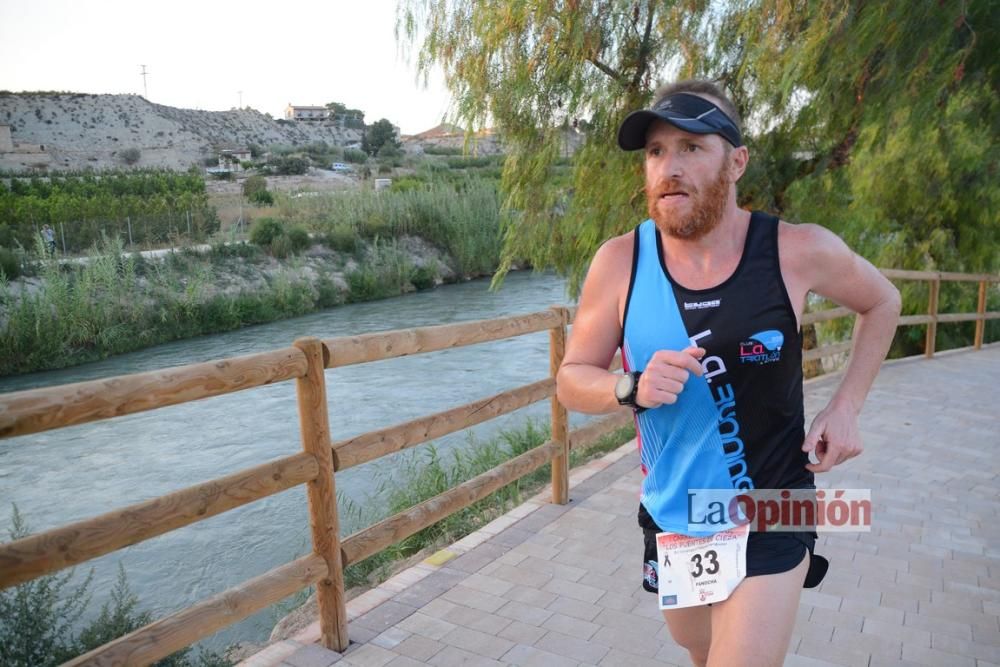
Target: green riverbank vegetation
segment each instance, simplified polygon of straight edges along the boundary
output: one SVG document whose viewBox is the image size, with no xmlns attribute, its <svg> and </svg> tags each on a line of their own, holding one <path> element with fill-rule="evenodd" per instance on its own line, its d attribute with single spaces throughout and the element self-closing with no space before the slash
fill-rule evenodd
<svg viewBox="0 0 1000 667">
<path fill-rule="evenodd" d="M 368 301 L 433 287 L 440 282 L 490 274 L 499 260 L 499 204 L 495 183 L 485 179 L 468 179 L 389 192 L 364 191 L 296 199 L 282 196 L 279 218 L 258 220 L 250 232 L 251 243 L 215 243 L 207 253 L 184 249 L 150 260 L 138 253 L 125 253 L 122 236 L 109 238 L 91 248 L 87 262 L 75 263 L 40 258 L 19 269 L 28 274 L 16 284 L 0 275 L 0 376 L 65 367 L 166 342 L 300 315 L 346 303 Z M 38 244 L 35 257 L 45 256 Z"/>
</svg>

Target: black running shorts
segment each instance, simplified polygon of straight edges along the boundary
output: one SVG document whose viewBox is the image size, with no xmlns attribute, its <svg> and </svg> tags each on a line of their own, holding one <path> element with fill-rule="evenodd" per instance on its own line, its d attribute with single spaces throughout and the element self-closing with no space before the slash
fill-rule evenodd
<svg viewBox="0 0 1000 667">
<path fill-rule="evenodd" d="M 819 585 L 825 575 L 829 565 L 828 561 L 823 557 L 813 553 L 817 535 L 815 531 L 777 532 L 757 532 L 751 531 L 748 536 L 746 557 L 747 577 L 780 573 L 794 569 L 802 560 L 807 550 L 810 555 L 809 567 L 804 584 L 804 588 L 813 588 Z M 644 534 L 643 579 L 643 588 L 650 593 L 658 593 L 658 576 L 656 542 L 656 535 L 661 532 L 641 504 L 639 514 L 639 522 Z"/>
</svg>

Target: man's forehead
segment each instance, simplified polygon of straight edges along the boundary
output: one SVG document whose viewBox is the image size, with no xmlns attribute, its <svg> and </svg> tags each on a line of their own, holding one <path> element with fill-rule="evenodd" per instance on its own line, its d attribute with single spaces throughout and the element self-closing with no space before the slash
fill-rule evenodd
<svg viewBox="0 0 1000 667">
<path fill-rule="evenodd" d="M 696 133 L 687 131 L 663 120 L 658 119 L 654 119 L 650 124 L 646 134 L 646 140 L 647 144 L 658 141 L 667 141 L 676 139 L 695 140 L 724 143 L 725 140 L 719 135 L 715 133 Z"/>
</svg>

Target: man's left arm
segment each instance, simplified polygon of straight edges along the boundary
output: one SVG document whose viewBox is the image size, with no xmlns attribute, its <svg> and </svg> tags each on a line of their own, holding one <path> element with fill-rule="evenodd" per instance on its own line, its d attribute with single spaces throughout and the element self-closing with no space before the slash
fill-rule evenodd
<svg viewBox="0 0 1000 667">
<path fill-rule="evenodd" d="M 899 290 L 869 262 L 855 253 L 837 236 L 825 228 L 815 225 L 798 225 L 795 234 L 795 263 L 797 271 L 807 289 L 857 313 L 857 317 L 852 337 L 852 348 L 842 381 L 828 404 L 814 419 L 805 439 L 802 449 L 807 452 L 815 451 L 818 463 L 805 466 L 813 472 L 827 472 L 834 466 L 860 454 L 863 449 L 857 421 L 863 404 L 891 344 L 897 325 L 901 307 Z"/>
</svg>

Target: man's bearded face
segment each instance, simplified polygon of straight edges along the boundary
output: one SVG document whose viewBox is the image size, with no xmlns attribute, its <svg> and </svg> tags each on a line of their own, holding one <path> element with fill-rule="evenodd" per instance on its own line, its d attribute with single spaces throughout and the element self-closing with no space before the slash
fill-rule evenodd
<svg viewBox="0 0 1000 667">
<path fill-rule="evenodd" d="M 723 161 L 714 178 L 702 189 L 687 181 L 670 178 L 657 180 L 654 184 L 647 183 L 646 190 L 649 216 L 662 231 L 676 238 L 688 240 L 696 240 L 702 238 L 716 227 L 721 221 L 729 193 L 730 183 L 727 172 L 728 159 Z"/>
</svg>

